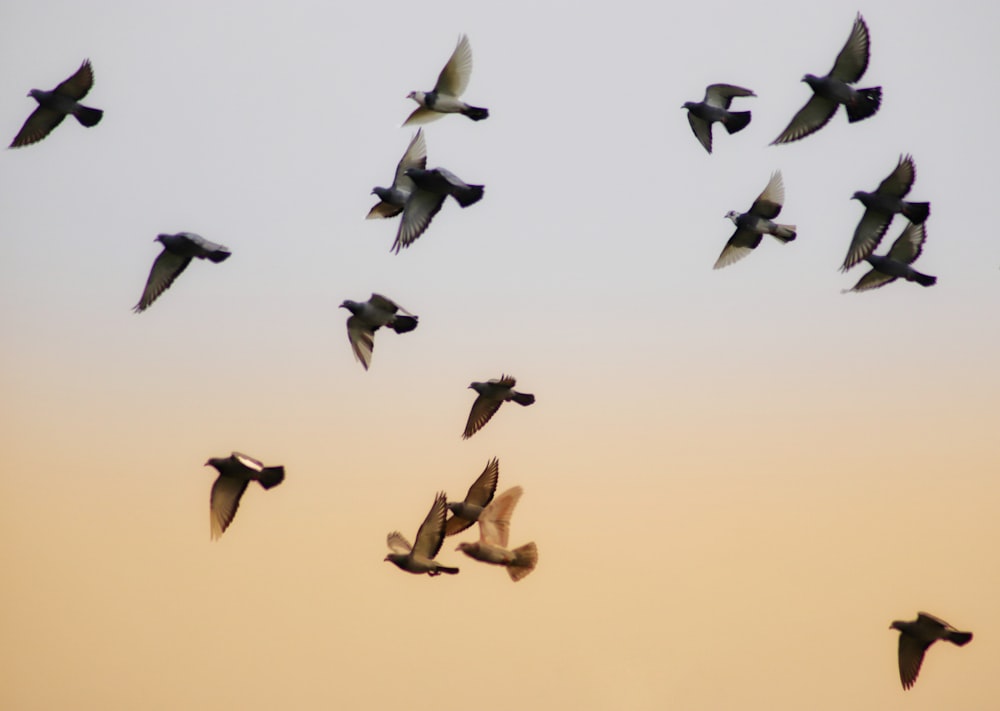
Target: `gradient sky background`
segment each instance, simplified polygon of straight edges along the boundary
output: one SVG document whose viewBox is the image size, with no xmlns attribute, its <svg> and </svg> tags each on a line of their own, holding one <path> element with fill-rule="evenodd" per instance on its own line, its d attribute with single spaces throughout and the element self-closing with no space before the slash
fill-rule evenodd
<svg viewBox="0 0 1000 711">
<path fill-rule="evenodd" d="M 988 3 L 802 3 L 482 3 L 6 2 L 0 13 L 0 124 L 7 143 L 34 107 L 29 88 L 51 89 L 90 57 L 97 81 L 86 102 L 107 112 L 93 130 L 68 120 L 40 144 L 0 154 L 0 462 L 0 630 L 0 707 L 14 709 L 350 708 L 391 709 L 995 709 L 1000 698 L 1000 567 L 997 562 L 1000 243 L 991 217 L 997 190 L 996 6 Z M 429 160 L 487 188 L 484 200 L 464 211 L 448 203 L 425 234 L 399 256 L 389 253 L 397 222 L 365 221 L 372 186 L 386 184 L 410 138 L 408 91 L 430 88 L 461 33 L 469 33 L 476 62 L 466 100 L 492 110 L 484 123 L 451 116 L 426 127 Z M 500 487 L 524 486 L 510 541 L 539 543 L 539 569 L 515 586 L 503 571 L 464 558 L 448 538 L 439 559 L 463 568 L 455 578 L 412 577 L 383 562 L 387 531 L 413 536 L 438 489 L 460 497 L 491 456 L 500 457 Z M 933 289 L 901 282 L 872 293 L 842 295 L 863 273 L 837 271 L 863 208 L 850 194 L 873 188 L 910 152 L 919 172 L 910 198 L 933 203 L 920 270 L 940 277 Z M 860 8 L 872 33 L 872 59 L 861 86 L 884 86 L 883 109 L 872 119 L 849 126 L 842 110 L 822 132 L 789 146 L 767 146 L 811 95 L 801 75 L 828 72 Z M 269 492 L 251 486 L 222 541 L 209 542 L 207 458 L 235 450 L 287 468 L 287 481 Z M 784 222 L 798 224 L 799 238 L 786 247 L 769 238 L 746 260 L 718 272 L 710 268 L 734 228 L 722 215 L 749 207 L 776 168 L 785 174 Z M 233 250 L 225 264 L 196 263 L 143 315 L 131 313 L 159 248 L 156 233 L 192 230 Z M 716 81 L 752 87 L 753 123 L 734 137 L 715 128 L 715 154 L 703 152 L 679 107 Z M 353 361 L 340 302 L 383 292 L 422 318 L 413 334 L 378 333 L 371 371 Z M 932 647 L 915 688 L 900 689 L 892 619 L 912 619 L 923 609 L 977 635 L 967 648 Z M 466 385 L 504 372 L 539 399 L 530 409 L 508 405 L 471 441 L 459 438 L 474 395 Z M 880 252 L 904 227 L 898 217 Z"/>
</svg>

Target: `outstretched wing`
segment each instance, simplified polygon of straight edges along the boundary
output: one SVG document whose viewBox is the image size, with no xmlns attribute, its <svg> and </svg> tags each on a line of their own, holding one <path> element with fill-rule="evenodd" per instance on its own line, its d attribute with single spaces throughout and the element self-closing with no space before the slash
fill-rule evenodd
<svg viewBox="0 0 1000 711">
<path fill-rule="evenodd" d="M 467 36 L 463 34 L 459 39 L 456 47 L 448 62 L 442 70 L 435 86 L 435 91 L 441 94 L 457 97 L 464 93 L 470 79 L 473 63 L 471 47 Z"/>
<path fill-rule="evenodd" d="M 432 559 L 437 555 L 444 539 L 444 528 L 447 508 L 446 503 L 446 497 L 444 492 L 438 492 L 433 504 L 418 531 L 413 549 L 414 553 L 427 559 Z"/>
<path fill-rule="evenodd" d="M 508 544 L 510 521 L 514 509 L 523 493 L 522 487 L 515 486 L 496 497 L 481 513 L 478 520 L 480 528 L 480 538 L 482 542 L 506 548 Z"/>
<path fill-rule="evenodd" d="M 865 72 L 869 61 L 869 34 L 867 26 L 860 13 L 858 13 L 848 39 L 838 56 L 829 75 L 834 78 L 847 83 L 853 83 L 859 80 Z"/>
</svg>

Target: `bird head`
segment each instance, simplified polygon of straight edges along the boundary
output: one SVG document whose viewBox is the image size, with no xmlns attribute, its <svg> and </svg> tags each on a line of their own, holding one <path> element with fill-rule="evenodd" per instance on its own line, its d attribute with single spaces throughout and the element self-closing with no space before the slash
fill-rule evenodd
<svg viewBox="0 0 1000 711">
<path fill-rule="evenodd" d="M 687 101 L 679 108 L 691 110 L 696 104 L 693 102 Z"/>
<path fill-rule="evenodd" d="M 356 312 L 360 306 L 360 303 L 350 300 L 344 300 L 340 306 L 340 308 L 346 308 L 353 313 L 357 313 Z"/>
<path fill-rule="evenodd" d="M 462 502 L 448 502 L 446 505 L 449 510 L 454 514 L 458 514 L 462 507 Z"/>
<path fill-rule="evenodd" d="M 850 199 L 856 199 L 863 202 L 868 195 L 863 191 L 855 191 Z"/>
<path fill-rule="evenodd" d="M 729 219 L 735 223 L 738 221 L 741 215 L 738 211 L 730 210 L 724 216 L 724 218 Z"/>
<path fill-rule="evenodd" d="M 890 626 L 889 629 L 895 629 L 901 631 L 903 631 L 902 626 L 903 623 L 899 621 L 893 621 Z"/>
<path fill-rule="evenodd" d="M 419 102 L 421 96 L 423 92 L 412 91 L 407 94 L 406 98 L 415 100 Z"/>
</svg>

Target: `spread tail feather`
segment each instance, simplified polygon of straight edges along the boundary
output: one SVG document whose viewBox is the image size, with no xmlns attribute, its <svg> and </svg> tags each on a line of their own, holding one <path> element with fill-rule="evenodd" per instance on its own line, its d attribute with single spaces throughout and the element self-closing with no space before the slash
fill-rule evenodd
<svg viewBox="0 0 1000 711">
<path fill-rule="evenodd" d="M 389 326 L 391 328 L 397 333 L 405 333 L 414 330 L 418 324 L 418 318 L 411 316 L 397 315 L 394 320 Z"/>
<path fill-rule="evenodd" d="M 452 575 L 459 573 L 459 568 L 442 566 L 438 565 L 436 569 L 436 573 L 442 573 Z"/>
<path fill-rule="evenodd" d="M 473 204 L 482 199 L 484 192 L 484 186 L 480 185 L 469 185 L 467 188 L 453 191 L 452 194 L 456 200 L 463 208 Z"/>
<path fill-rule="evenodd" d="M 902 213 L 911 222 L 915 224 L 921 224 L 926 221 L 930 213 L 930 204 L 925 202 L 918 203 L 914 202 L 905 202 Z"/>
<path fill-rule="evenodd" d="M 526 576 L 535 569 L 538 561 L 538 556 L 537 547 L 534 541 L 512 550 L 516 557 L 507 567 L 508 573 L 514 583 Z"/>
<path fill-rule="evenodd" d="M 882 92 L 881 87 L 873 87 L 875 88 L 859 89 L 858 92 L 861 96 L 859 101 L 845 104 L 849 122 L 856 122 L 867 118 L 875 114 L 880 107 L 881 97 Z"/>
<path fill-rule="evenodd" d="M 729 134 L 733 134 L 745 128 L 751 121 L 751 111 L 745 111 L 743 112 L 731 112 L 729 116 L 722 122 Z"/>
<path fill-rule="evenodd" d="M 535 396 L 532 394 L 520 393 L 515 391 L 512 395 L 512 399 L 518 404 L 523 406 L 527 406 L 533 404 L 535 400 Z"/>
<path fill-rule="evenodd" d="M 258 476 L 258 481 L 264 489 L 269 489 L 281 483 L 284 478 L 284 469 L 282 465 L 275 467 L 269 467 L 262 469 Z"/>
<path fill-rule="evenodd" d="M 88 127 L 91 127 L 97 124 L 101 119 L 103 115 L 103 110 L 87 107 L 81 105 L 75 110 L 74 115 L 81 125 Z"/>
<path fill-rule="evenodd" d="M 489 109 L 471 106 L 468 106 L 462 110 L 462 114 L 475 121 L 479 121 L 488 118 L 489 114 Z"/>
<path fill-rule="evenodd" d="M 912 274 L 912 278 L 909 278 L 910 281 L 914 281 L 922 286 L 927 287 L 934 285 L 938 279 L 933 276 L 923 274 L 919 272 L 913 271 Z"/>
<path fill-rule="evenodd" d="M 963 646 L 969 642 L 973 637 L 972 633 L 955 631 L 948 634 L 947 640 L 959 646 Z"/>
<path fill-rule="evenodd" d="M 797 235 L 796 226 L 794 225 L 784 225 L 780 224 L 776 226 L 776 230 L 772 233 L 774 237 L 785 243 L 789 242 L 795 239 Z"/>
</svg>

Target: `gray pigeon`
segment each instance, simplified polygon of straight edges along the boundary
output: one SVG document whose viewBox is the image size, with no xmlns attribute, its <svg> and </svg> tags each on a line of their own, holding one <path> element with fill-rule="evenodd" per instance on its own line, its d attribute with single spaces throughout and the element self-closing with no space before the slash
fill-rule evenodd
<svg viewBox="0 0 1000 711">
<path fill-rule="evenodd" d="M 926 202 L 906 202 L 901 199 L 909 193 L 915 178 L 916 172 L 912 157 L 907 155 L 900 157 L 897 167 L 887 178 L 883 180 L 874 192 L 856 191 L 851 198 L 863 203 L 866 209 L 854 233 L 850 247 L 840 271 L 846 271 L 864 259 L 873 252 L 888 229 L 894 215 L 900 213 L 912 223 L 922 224 L 930 214 L 930 204 Z"/>
<path fill-rule="evenodd" d="M 230 257 L 231 252 L 224 246 L 208 241 L 196 234 L 188 232 L 181 232 L 176 234 L 160 234 L 153 240 L 161 242 L 164 248 L 154 262 L 141 297 L 133 309 L 137 313 L 144 311 L 165 291 L 184 270 L 193 258 L 208 259 L 216 264 Z"/>
<path fill-rule="evenodd" d="M 258 481 L 264 489 L 269 489 L 281 483 L 284 478 L 284 470 L 283 466 L 265 467 L 260 461 L 234 451 L 229 458 L 211 458 L 204 464 L 213 466 L 219 474 L 211 490 L 210 505 L 211 539 L 218 539 L 231 523 L 236 513 L 242 496 L 250 481 Z"/>
<path fill-rule="evenodd" d="M 916 680 L 927 648 L 938 640 L 945 640 L 962 647 L 972 639 L 972 633 L 959 631 L 948 623 L 925 612 L 919 612 L 916 621 L 894 621 L 889 628 L 899 630 L 898 660 L 900 679 L 904 689 L 912 688 Z"/>
<path fill-rule="evenodd" d="M 347 321 L 347 331 L 354 354 L 367 371 L 372 357 L 374 333 L 384 325 L 398 333 L 404 333 L 414 330 L 418 324 L 418 318 L 380 294 L 373 293 L 367 302 L 358 302 L 346 300 L 340 306 L 349 310 L 352 314 Z"/>
<path fill-rule="evenodd" d="M 396 530 L 387 535 L 387 544 L 391 551 L 383 560 L 391 562 L 404 571 L 416 574 L 427 574 L 432 577 L 442 573 L 455 574 L 459 572 L 458 568 L 444 566 L 433 560 L 439 551 L 443 542 L 446 511 L 446 497 L 444 492 L 439 491 L 429 512 L 418 530 L 414 546 L 411 546 L 404 536 Z"/>
<path fill-rule="evenodd" d="M 472 382 L 468 387 L 474 390 L 479 394 L 472 406 L 463 435 L 463 439 L 468 439 L 485 425 L 497 411 L 503 402 L 512 400 L 522 406 L 527 406 L 535 403 L 535 395 L 523 393 L 512 390 L 516 382 L 515 377 L 502 375 L 500 379 L 491 379 L 486 382 Z"/>
<path fill-rule="evenodd" d="M 845 107 L 849 122 L 856 122 L 874 115 L 880 108 L 882 87 L 856 89 L 850 85 L 860 80 L 866 70 L 869 60 L 869 31 L 860 13 L 856 17 L 850 36 L 838 56 L 829 74 L 821 78 L 808 73 L 801 79 L 811 87 L 814 95 L 796 115 L 782 133 L 773 141 L 772 145 L 786 143 L 801 139 L 817 131 L 829 122 L 840 104 Z"/>
<path fill-rule="evenodd" d="M 408 168 L 403 173 L 414 182 L 415 188 L 406 200 L 401 220 L 392 251 L 398 253 L 401 248 L 408 247 L 426 230 L 433 218 L 441 208 L 446 198 L 450 195 L 464 208 L 479 201 L 483 197 L 484 185 L 469 185 L 448 170 L 441 168 L 426 170 L 418 168 Z"/>
<path fill-rule="evenodd" d="M 764 190 L 755 201 L 748 212 L 729 211 L 725 216 L 733 222 L 737 228 L 720 254 L 713 268 L 718 269 L 729 265 L 747 256 L 760 244 L 763 234 L 770 234 L 783 243 L 788 243 L 796 238 L 796 225 L 777 224 L 771 220 L 781 212 L 784 200 L 784 191 L 781 171 L 775 171 Z"/>
<path fill-rule="evenodd" d="M 721 123 L 730 135 L 746 127 L 751 121 L 751 111 L 733 112 L 728 111 L 733 97 L 756 97 L 755 93 L 751 90 L 732 85 L 719 83 L 710 85 L 706 88 L 705 97 L 702 102 L 686 102 L 680 107 L 688 110 L 688 120 L 694 134 L 708 152 L 712 154 L 712 123 L 717 122 Z"/>
<path fill-rule="evenodd" d="M 917 283 L 925 287 L 935 285 L 937 277 L 922 274 L 909 265 L 920 256 L 926 236 L 925 225 L 909 223 L 885 256 L 871 254 L 865 258 L 872 267 L 857 283 L 853 288 L 844 292 L 852 291 L 859 292 L 879 288 L 900 278 Z"/>
<path fill-rule="evenodd" d="M 407 198 L 414 190 L 413 180 L 408 176 L 404 172 L 410 168 L 424 169 L 426 165 L 426 147 L 421 128 L 417 130 L 404 154 L 397 165 L 392 184 L 389 188 L 375 187 L 371 192 L 379 197 L 380 202 L 371 208 L 366 219 L 390 218 L 402 213 Z"/>
<path fill-rule="evenodd" d="M 39 105 L 25 122 L 9 147 L 12 148 L 26 146 L 40 141 L 62 122 L 66 115 L 73 115 L 82 126 L 89 127 L 95 126 L 103 116 L 102 110 L 84 106 L 78 103 L 80 99 L 84 98 L 92 87 L 94 79 L 90 61 L 85 59 L 81 66 L 74 74 L 50 91 L 32 89 L 27 96 L 34 98 Z"/>
<path fill-rule="evenodd" d="M 407 97 L 416 101 L 419 105 L 406 120 L 403 125 L 426 123 L 437 119 L 448 113 L 460 113 L 475 121 L 486 119 L 489 115 L 488 109 L 471 106 L 458 98 L 466 89 L 470 78 L 473 64 L 471 47 L 467 36 L 461 34 L 454 52 L 441 72 L 433 90 L 428 92 L 418 91 L 411 91 Z"/>
<path fill-rule="evenodd" d="M 445 523 L 445 535 L 450 536 L 465 530 L 477 521 L 484 507 L 492 501 L 497 486 L 499 471 L 497 458 L 493 458 L 470 488 L 462 502 L 450 502 L 446 505 L 453 515 Z"/>
<path fill-rule="evenodd" d="M 535 569 L 538 559 L 537 545 L 533 541 L 512 550 L 507 549 L 511 515 L 523 492 L 521 486 L 515 486 L 496 497 L 489 505 L 484 508 L 478 518 L 480 537 L 479 541 L 471 543 L 461 542 L 456 549 L 476 560 L 505 567 L 512 581 L 517 582 Z"/>
</svg>

